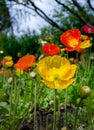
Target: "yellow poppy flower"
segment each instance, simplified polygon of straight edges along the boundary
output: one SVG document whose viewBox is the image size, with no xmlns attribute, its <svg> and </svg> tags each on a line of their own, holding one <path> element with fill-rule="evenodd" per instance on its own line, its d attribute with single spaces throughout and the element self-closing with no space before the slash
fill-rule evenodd
<svg viewBox="0 0 94 130">
<path fill-rule="evenodd" d="M 5 55 L 4 60 L 12 60 L 12 57 L 10 56 L 6 56 Z"/>
<path fill-rule="evenodd" d="M 13 61 L 11 60 L 9 61 L 7 61 L 5 65 L 8 67 L 12 67 L 13 63 Z"/>
<path fill-rule="evenodd" d="M 13 61 L 11 56 L 5 56 L 1 62 L 2 65 L 8 67 L 12 67 L 13 65 Z"/>
<path fill-rule="evenodd" d="M 43 79 L 42 82 L 46 85 L 51 88 L 58 89 L 63 89 L 67 87 L 71 84 L 77 79 L 72 77 L 74 76 L 74 75 L 76 71 L 77 66 L 73 64 L 70 64 L 69 60 L 67 58 L 59 56 L 60 55 L 55 55 L 53 56 L 49 56 L 45 57 L 38 62 L 37 66 L 37 70 L 40 75 Z"/>
</svg>

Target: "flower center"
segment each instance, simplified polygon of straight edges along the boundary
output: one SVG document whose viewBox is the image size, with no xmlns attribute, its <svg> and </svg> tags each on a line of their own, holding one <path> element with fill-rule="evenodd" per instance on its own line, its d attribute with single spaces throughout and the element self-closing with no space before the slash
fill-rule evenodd
<svg viewBox="0 0 94 130">
<path fill-rule="evenodd" d="M 57 74 L 54 78 L 54 81 L 60 81 L 59 77 L 58 76 Z"/>
<path fill-rule="evenodd" d="M 75 39 L 73 39 L 69 41 L 71 47 L 75 48 L 78 44 L 78 41 Z"/>
</svg>

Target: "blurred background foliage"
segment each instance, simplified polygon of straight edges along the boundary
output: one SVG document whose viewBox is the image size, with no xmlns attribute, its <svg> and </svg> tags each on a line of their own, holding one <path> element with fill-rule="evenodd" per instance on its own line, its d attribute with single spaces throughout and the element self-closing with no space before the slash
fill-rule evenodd
<svg viewBox="0 0 94 130">
<path fill-rule="evenodd" d="M 30 35 L 25 34 L 25 35 L 19 38 L 18 38 L 13 35 L 9 36 L 9 37 L 5 34 L 2 33 L 0 36 L 0 50 L 4 52 L 1 57 L 2 58 L 4 56 L 8 55 L 12 56 L 14 61 L 16 62 L 18 59 L 20 57 L 27 54 L 27 53 L 36 55 L 36 57 L 39 55 L 40 51 L 40 44 L 38 42 L 39 36 L 37 34 L 33 34 L 29 36 Z"/>
<path fill-rule="evenodd" d="M 6 4 L 5 0 L 0 0 L 0 32 L 5 30 L 11 27 L 12 25 L 11 18 L 10 14 L 9 9 Z"/>
</svg>

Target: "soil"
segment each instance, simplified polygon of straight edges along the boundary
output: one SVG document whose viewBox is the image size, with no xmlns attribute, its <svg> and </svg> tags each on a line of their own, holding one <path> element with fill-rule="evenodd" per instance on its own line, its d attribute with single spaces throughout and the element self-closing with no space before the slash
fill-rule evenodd
<svg viewBox="0 0 94 130">
<path fill-rule="evenodd" d="M 37 130 L 52 130 L 53 128 L 53 112 L 47 112 L 44 110 L 42 110 L 38 109 L 37 112 Z M 64 125 L 64 109 L 60 109 L 62 110 L 56 112 L 57 115 L 60 115 L 58 117 L 58 121 L 56 122 L 58 122 L 57 126 L 58 130 L 62 130 L 61 129 Z M 30 121 L 24 121 L 20 130 L 34 130 L 34 122 L 29 120 Z M 73 113 L 74 113 L 74 112 L 73 108 L 69 107 L 67 109 L 68 112 Z M 67 128 L 69 129 L 63 129 L 66 130 L 73 130 L 71 125 L 67 125 Z M 48 121 L 48 125 L 47 123 Z"/>
</svg>

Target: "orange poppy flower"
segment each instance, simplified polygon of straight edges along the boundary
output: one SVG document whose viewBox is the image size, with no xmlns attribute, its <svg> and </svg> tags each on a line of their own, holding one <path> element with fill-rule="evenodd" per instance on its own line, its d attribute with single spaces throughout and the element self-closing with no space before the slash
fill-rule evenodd
<svg viewBox="0 0 94 130">
<path fill-rule="evenodd" d="M 70 29 L 72 30 L 68 30 L 61 35 L 60 39 L 61 43 L 62 43 L 69 48 L 65 48 L 65 50 L 72 51 L 77 50 L 77 49 L 80 45 L 81 41 L 80 40 L 80 31 L 77 29 Z"/>
<path fill-rule="evenodd" d="M 28 54 L 20 58 L 16 64 L 13 66 L 16 68 L 23 69 L 21 70 L 26 70 L 35 63 L 36 59 L 37 58 L 33 55 Z"/>
<path fill-rule="evenodd" d="M 47 55 L 55 55 L 60 53 L 60 49 L 57 45 L 48 43 L 43 46 L 42 47 L 43 52 Z"/>
</svg>

